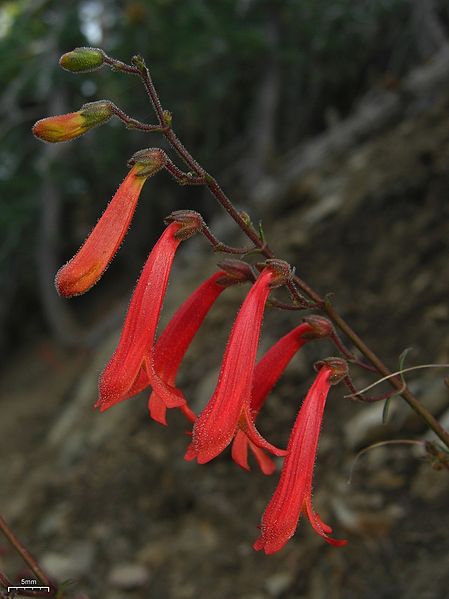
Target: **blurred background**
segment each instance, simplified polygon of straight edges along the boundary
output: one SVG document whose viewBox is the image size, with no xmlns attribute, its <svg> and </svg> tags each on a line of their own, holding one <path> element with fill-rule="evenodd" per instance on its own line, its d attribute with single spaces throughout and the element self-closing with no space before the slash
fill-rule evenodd
<svg viewBox="0 0 449 599">
<path fill-rule="evenodd" d="M 57 268 L 74 254 L 127 173 L 126 161 L 137 149 L 165 144 L 114 121 L 71 143 L 49 146 L 34 139 L 30 130 L 36 119 L 73 111 L 86 102 L 108 98 L 133 117 L 152 123 L 154 116 L 138 79 L 107 70 L 76 76 L 58 68 L 59 55 L 78 46 L 95 46 L 126 62 L 137 52 L 145 57 L 164 106 L 173 113 L 175 131 L 201 164 L 218 179 L 237 205 L 262 223 L 274 252 L 295 264 L 301 276 L 322 294 L 332 291 L 334 304 L 393 370 L 403 349 L 413 346 L 407 363 L 448 362 L 449 128 L 449 0 L 189 0 L 93 0 L 65 3 L 54 0 L 14 1 L 0 3 L 0 356 L 0 510 L 26 544 L 59 581 L 72 580 L 66 596 L 81 599 L 171 598 L 313 599 L 392 598 L 443 599 L 449 586 L 448 471 L 437 471 L 411 446 L 382 446 L 362 456 L 348 485 L 349 471 L 359 450 L 382 439 L 426 439 L 427 429 L 396 399 L 387 425 L 382 425 L 382 405 L 361 405 L 344 400 L 342 388 L 332 391 L 321 441 L 313 495 L 317 510 L 349 544 L 341 550 L 326 546 L 303 521 L 295 537 L 282 552 L 268 558 L 251 550 L 261 515 L 278 478 L 240 471 L 226 455 L 203 467 L 184 462 L 185 424 L 179 414 L 170 414 L 167 429 L 148 419 L 145 394 L 100 415 L 93 411 L 98 376 L 115 347 L 130 294 L 148 252 L 163 229 L 162 218 L 177 208 L 199 209 L 224 243 L 246 243 L 202 188 L 180 188 L 163 172 L 145 185 L 133 223 L 124 244 L 99 285 L 82 297 L 62 301 L 52 285 Z M 199 412 L 214 389 L 224 345 L 245 289 L 223 293 L 189 352 L 178 382 Z M 307 347 L 277 386 L 261 417 L 261 429 L 274 442 L 284 445 L 311 376 L 312 361 L 336 352 L 324 343 Z M 164 323 L 190 291 L 212 272 L 217 259 L 203 241 L 194 239 L 185 244 L 177 257 L 163 317 Z M 410 377 L 411 388 L 436 416 L 449 426 L 449 395 L 440 370 Z M 298 322 L 300 315 L 269 310 L 265 321 L 261 352 Z M 0 538 L 1 569 L 20 578 L 22 566 Z M 353 372 L 358 388 L 374 379 L 362 371 Z"/>
</svg>

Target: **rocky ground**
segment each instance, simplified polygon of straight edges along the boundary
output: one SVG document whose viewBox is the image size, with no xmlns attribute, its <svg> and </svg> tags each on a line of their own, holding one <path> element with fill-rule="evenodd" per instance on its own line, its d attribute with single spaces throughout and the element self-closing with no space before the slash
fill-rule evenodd
<svg viewBox="0 0 449 599">
<path fill-rule="evenodd" d="M 60 580 L 74 579 L 70 597 L 97 599 L 231 599 L 398 599 L 444 599 L 449 585 L 449 483 L 448 472 L 433 470 L 418 447 L 405 445 L 381 446 L 363 455 L 355 467 L 350 485 L 348 479 L 357 451 L 379 440 L 421 438 L 429 433 L 396 398 L 388 425 L 382 425 L 382 405 L 361 405 L 344 399 L 344 389 L 336 388 L 330 397 L 321 440 L 315 480 L 314 503 L 325 521 L 333 524 L 336 536 L 350 540 L 346 548 L 329 547 L 302 521 L 294 539 L 280 553 L 268 557 L 251 550 L 261 515 L 278 478 L 241 470 L 225 455 L 202 467 L 182 460 L 188 442 L 183 419 L 171 413 L 167 429 L 148 420 L 144 395 L 124 403 L 101 415 L 93 410 L 98 375 L 114 348 L 117 332 L 93 351 L 63 352 L 45 338 L 17 352 L 4 371 L 0 385 L 0 502 L 4 515 L 48 571 Z M 407 363 L 449 362 L 447 260 L 449 245 L 449 98 L 443 95 L 407 115 L 395 126 L 302 176 L 270 209 L 263 207 L 266 234 L 278 254 L 295 263 L 301 276 L 322 293 L 334 292 L 333 300 L 347 318 L 392 368 L 397 368 L 400 352 L 412 345 Z M 201 409 L 213 389 L 224 344 L 244 289 L 223 294 L 187 357 L 179 381 L 196 410 Z M 301 398 L 311 380 L 311 363 L 335 351 L 328 345 L 313 345 L 295 360 L 273 393 L 260 420 L 261 429 L 272 441 L 285 444 Z M 181 258 L 169 292 L 168 313 L 213 268 L 212 258 L 199 262 L 206 249 L 194 240 Z M 409 379 L 412 389 L 437 417 L 449 421 L 449 395 L 440 370 L 415 372 Z M 296 323 L 298 315 L 271 310 L 265 318 L 262 350 Z M 10 552 L 4 551 L 0 559 L 11 576 L 21 568 Z M 354 372 L 358 387 L 372 380 L 365 372 Z"/>
</svg>

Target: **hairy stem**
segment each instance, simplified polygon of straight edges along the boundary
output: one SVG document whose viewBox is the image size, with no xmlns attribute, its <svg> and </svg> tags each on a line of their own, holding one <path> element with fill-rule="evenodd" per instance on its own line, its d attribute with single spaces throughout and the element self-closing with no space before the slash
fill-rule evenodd
<svg viewBox="0 0 449 599">
<path fill-rule="evenodd" d="M 0 516 L 0 530 L 15 550 L 21 557 L 36 577 L 44 586 L 48 586 L 53 597 L 58 592 L 54 585 L 39 565 L 37 561 L 20 541 L 11 529 L 2 516 Z M 39 593 L 33 592 L 30 596 L 40 596 L 44 593 Z M 44 594 L 48 597 L 48 592 Z"/>
<path fill-rule="evenodd" d="M 274 252 L 253 227 L 234 206 L 232 202 L 221 188 L 216 180 L 197 162 L 175 134 L 171 125 L 171 115 L 163 108 L 149 71 L 141 57 L 133 57 L 133 66 L 126 65 L 108 57 L 108 63 L 116 68 L 140 76 L 154 109 L 164 136 L 179 156 L 191 170 L 199 177 L 203 177 L 210 192 L 264 257 L 271 259 L 276 258 Z M 299 292 L 300 291 L 315 303 L 317 307 L 323 311 L 340 331 L 346 336 L 365 358 L 373 365 L 377 372 L 386 377 L 391 375 L 390 371 L 380 358 L 367 345 L 340 315 L 328 300 L 323 298 L 296 274 L 287 286 L 293 298 L 297 300 L 300 306 L 304 299 Z M 388 377 L 388 382 L 435 433 L 449 449 L 449 434 L 434 417 L 417 399 L 399 377 Z"/>
</svg>

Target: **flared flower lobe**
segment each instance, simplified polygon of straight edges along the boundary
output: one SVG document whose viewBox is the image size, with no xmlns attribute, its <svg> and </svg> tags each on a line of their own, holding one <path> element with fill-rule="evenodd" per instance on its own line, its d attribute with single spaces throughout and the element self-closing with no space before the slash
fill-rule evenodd
<svg viewBox="0 0 449 599">
<path fill-rule="evenodd" d="M 178 370 L 186 352 L 212 306 L 226 287 L 218 282 L 227 274 L 223 271 L 218 271 L 201 284 L 189 298 L 182 304 L 161 334 L 156 343 L 154 351 L 154 369 L 156 376 L 175 388 Z M 154 387 L 149 399 L 149 408 L 151 417 L 162 424 L 166 424 L 166 405 L 161 399 Z M 192 422 L 192 414 L 187 411 L 186 415 Z"/>
<path fill-rule="evenodd" d="M 250 406 L 250 416 L 254 422 L 260 410 L 270 392 L 295 354 L 310 339 L 306 335 L 311 333 L 312 329 L 307 323 L 303 323 L 279 339 L 264 355 L 255 366 Z M 242 419 L 239 424 L 239 429 L 233 442 L 232 449 L 232 458 L 243 469 L 250 470 L 248 459 L 248 449 L 253 453 L 263 473 L 267 475 L 272 474 L 275 469 L 275 465 L 271 458 L 264 453 L 262 449 L 251 441 L 245 431 L 246 420 Z"/>
<path fill-rule="evenodd" d="M 219 270 L 200 285 L 178 309 L 158 338 L 153 353 L 149 347 L 139 374 L 127 394 L 130 397 L 142 391 L 156 381 L 156 385 L 161 383 L 175 388 L 177 374 L 182 360 L 204 319 L 216 300 L 227 286 L 219 283 L 227 273 Z M 152 418 L 162 424 L 166 425 L 166 413 L 167 405 L 158 394 L 157 390 L 153 389 L 149 399 L 149 410 Z M 186 417 L 193 422 L 196 418 L 191 410 L 185 410 Z M 151 366 L 151 355 L 153 357 Z"/>
</svg>

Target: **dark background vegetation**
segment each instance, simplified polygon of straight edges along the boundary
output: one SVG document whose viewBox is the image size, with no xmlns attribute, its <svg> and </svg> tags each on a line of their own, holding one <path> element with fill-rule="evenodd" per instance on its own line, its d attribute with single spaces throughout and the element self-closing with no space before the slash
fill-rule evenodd
<svg viewBox="0 0 449 599">
<path fill-rule="evenodd" d="M 330 549 L 304 531 L 274 559 L 253 554 L 250 545 L 274 482 L 238 471 L 225 457 L 202 469 L 183 463 L 183 422 L 175 416 L 167 431 L 147 421 L 144 397 L 122 405 L 101 416 L 92 412 L 97 376 L 112 350 L 130 292 L 147 253 L 161 231 L 163 216 L 184 206 L 201 211 L 226 241 L 240 241 L 205 191 L 178 187 L 164 173 L 147 183 L 126 241 L 100 284 L 86 296 L 67 301 L 59 299 L 52 284 L 55 271 L 78 248 L 127 172 L 126 161 L 137 150 L 162 143 L 114 122 L 68 144 L 45 146 L 30 135 L 31 126 L 38 118 L 77 110 L 85 102 L 108 98 L 134 117 L 152 123 L 154 118 L 137 79 L 106 70 L 76 77 L 58 68 L 59 55 L 77 46 L 93 45 L 126 62 L 135 52 L 145 56 L 164 106 L 173 113 L 175 130 L 196 158 L 219 179 L 238 206 L 264 221 L 269 243 L 323 293 L 334 290 L 342 312 L 395 369 L 400 351 L 413 344 L 416 362 L 448 362 L 447 278 L 449 162 L 449 4 L 447 0 L 160 0 L 60 2 L 52 0 L 14 1 L 0 5 L 0 346 L 1 362 L 0 508 L 55 575 L 78 580 L 79 597 L 118 599 L 128 597 L 356 598 L 389 597 L 443 598 L 448 585 L 447 474 L 434 472 L 407 448 L 374 450 L 353 491 L 345 487 L 348 468 L 360 448 L 380 439 L 423 436 L 427 431 L 400 409 L 390 428 L 381 426 L 379 411 L 342 401 L 332 406 L 323 438 L 316 496 L 324 516 L 351 540 L 348 550 Z M 182 380 L 197 410 L 211 393 L 231 318 L 243 296 L 232 294 L 220 304 L 194 349 Z M 300 397 L 307 387 L 308 367 L 298 360 L 268 407 L 264 427 L 280 443 L 284 443 Z M 193 241 L 180 258 L 167 303 L 169 313 L 214 265 L 206 245 Z M 447 393 L 438 378 L 424 376 L 414 384 L 438 417 L 448 413 Z M 291 314 L 269 313 L 264 348 L 297 321 Z M 324 354 L 315 348 L 309 352 L 307 364 Z M 127 590 L 119 581 L 134 577 Z"/>
</svg>

